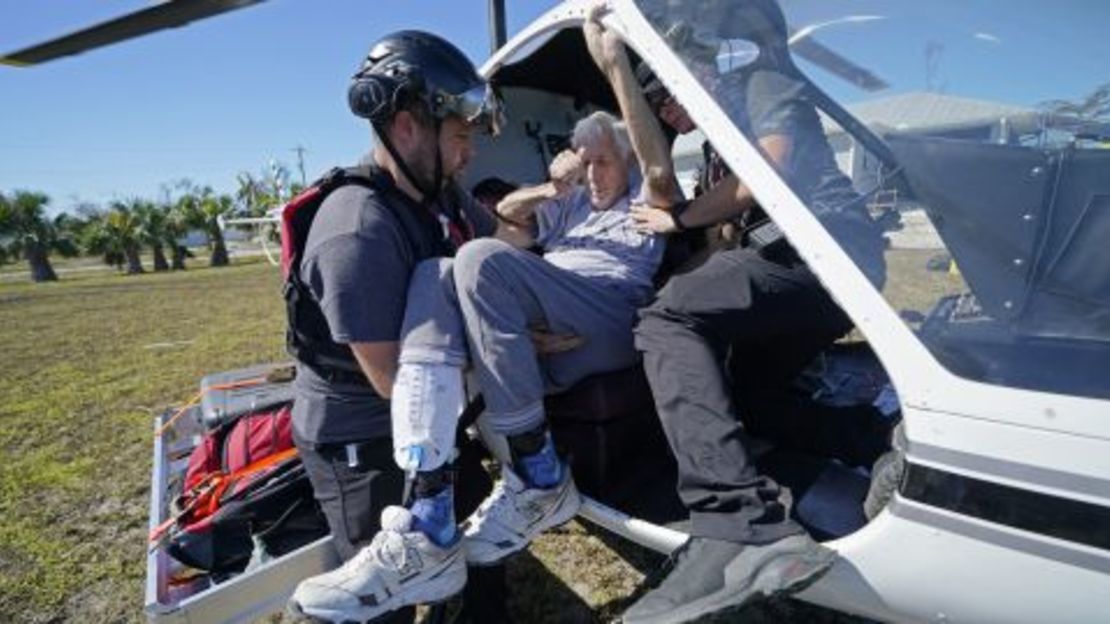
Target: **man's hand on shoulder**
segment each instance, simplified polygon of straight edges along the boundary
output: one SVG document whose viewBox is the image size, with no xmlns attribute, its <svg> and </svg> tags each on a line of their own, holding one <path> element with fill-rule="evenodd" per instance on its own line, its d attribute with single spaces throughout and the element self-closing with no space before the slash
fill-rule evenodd
<svg viewBox="0 0 1110 624">
<path fill-rule="evenodd" d="M 638 231 L 645 234 L 668 234 L 678 230 L 674 216 L 670 211 L 643 203 L 630 206 L 630 215 Z"/>
</svg>

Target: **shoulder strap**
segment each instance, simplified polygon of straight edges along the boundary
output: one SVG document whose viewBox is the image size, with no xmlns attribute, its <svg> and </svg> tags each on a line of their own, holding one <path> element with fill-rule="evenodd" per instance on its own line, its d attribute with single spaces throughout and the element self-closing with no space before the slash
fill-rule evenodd
<svg viewBox="0 0 1110 624">
<path fill-rule="evenodd" d="M 406 240 L 415 258 L 419 260 L 441 255 L 448 255 L 439 232 L 439 224 L 428 210 L 408 210 L 401 207 L 413 203 L 410 199 L 404 196 L 388 176 L 376 168 L 367 165 L 338 169 L 340 173 L 332 190 L 344 184 L 356 184 L 363 186 L 392 200 L 379 202 L 394 218 L 401 226 Z"/>
</svg>

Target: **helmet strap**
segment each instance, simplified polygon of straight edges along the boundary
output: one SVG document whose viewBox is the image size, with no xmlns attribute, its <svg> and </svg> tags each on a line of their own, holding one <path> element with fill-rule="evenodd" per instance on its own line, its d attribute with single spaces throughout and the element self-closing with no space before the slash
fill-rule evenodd
<svg viewBox="0 0 1110 624">
<path fill-rule="evenodd" d="M 424 187 L 395 147 L 385 131 L 384 125 L 376 121 L 372 121 L 372 125 L 381 143 L 386 149 L 402 174 L 415 189 L 422 194 L 422 204 L 429 204 L 435 200 L 438 195 L 438 188 L 441 183 L 442 173 L 442 166 L 439 145 L 439 121 L 437 120 L 435 125 L 436 157 L 436 171 L 433 189 L 430 191 Z"/>
</svg>

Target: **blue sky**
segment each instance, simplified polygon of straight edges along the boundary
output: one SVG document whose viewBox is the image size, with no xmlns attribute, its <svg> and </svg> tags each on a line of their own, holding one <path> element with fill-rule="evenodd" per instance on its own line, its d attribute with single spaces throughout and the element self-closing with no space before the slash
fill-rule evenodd
<svg viewBox="0 0 1110 624">
<path fill-rule="evenodd" d="M 437 32 L 454 42 L 479 63 L 489 52 L 486 0 L 271 0 L 249 8 L 39 66 L 20 68 L 0 67 L 0 192 L 22 188 L 46 191 L 55 210 L 71 207 L 78 199 L 97 202 L 134 196 L 158 198 L 160 184 L 184 177 L 229 192 L 239 171 L 260 172 L 273 157 L 295 169 L 294 146 L 306 147 L 305 166 L 309 177 L 336 164 L 351 163 L 369 147 L 369 129 L 346 109 L 346 85 L 362 56 L 377 37 L 400 28 L 420 28 Z M 0 47 L 5 53 L 146 6 L 134 0 L 0 0 Z M 554 0 L 508 0 L 508 28 L 511 35 L 554 5 Z"/>
<path fill-rule="evenodd" d="M 1105 35 L 1110 21 L 1110 3 L 1105 0 L 945 0 L 783 0 L 790 23 L 796 26 L 848 15 L 879 17 L 874 21 L 840 24 L 817 30 L 815 36 L 825 44 L 849 58 L 869 67 L 892 85 L 891 93 L 924 90 L 929 82 L 934 89 L 958 96 L 1032 107 L 1048 99 L 1075 99 L 1110 81 L 1110 38 Z M 838 85 L 818 70 L 810 75 L 846 103 L 863 98 L 865 94 Z M 933 43 L 938 52 L 931 82 L 926 79 L 925 48 Z"/>
<path fill-rule="evenodd" d="M 295 169 L 294 146 L 306 147 L 305 167 L 309 178 L 333 165 L 352 162 L 369 147 L 368 126 L 347 112 L 345 94 L 348 79 L 374 39 L 399 28 L 424 28 L 452 39 L 478 63 L 488 56 L 487 0 L 272 0 L 246 9 L 44 65 L 18 69 L 0 66 L 0 192 L 22 188 L 47 191 L 56 210 L 69 208 L 80 200 L 99 202 L 135 196 L 158 198 L 161 184 L 185 178 L 231 192 L 238 171 L 261 172 L 273 158 Z M 1110 38 L 1103 32 L 1110 21 L 1110 0 L 1080 0 L 1050 3 L 1036 0 L 784 0 L 787 13 L 795 26 L 851 15 L 879 15 L 883 20 L 827 26 L 814 34 L 821 41 L 888 80 L 893 88 L 877 97 L 926 88 L 925 49 L 932 41 L 942 47 L 932 80 L 949 94 L 1030 106 L 1050 98 L 1075 98 L 1110 80 Z M 0 50 L 6 52 L 146 6 L 137 0 L 0 0 Z M 555 4 L 555 0 L 506 0 L 510 36 Z M 869 96 L 815 69 L 810 74 L 835 97 L 849 103 Z"/>
</svg>

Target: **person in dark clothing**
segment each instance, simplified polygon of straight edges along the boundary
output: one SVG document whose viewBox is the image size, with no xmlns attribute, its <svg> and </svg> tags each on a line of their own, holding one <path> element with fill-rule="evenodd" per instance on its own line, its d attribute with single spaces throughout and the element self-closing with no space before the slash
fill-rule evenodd
<svg viewBox="0 0 1110 624">
<path fill-rule="evenodd" d="M 672 558 L 673 567 L 664 580 L 626 611 L 622 621 L 635 623 L 688 621 L 745 602 L 758 595 L 794 591 L 811 584 L 831 566 L 835 554 L 814 542 L 790 516 L 790 492 L 755 469 L 750 453 L 748 422 L 757 415 L 773 416 L 788 400 L 792 380 L 817 354 L 852 329 L 852 323 L 758 205 L 749 187 L 711 149 L 707 149 L 700 197 L 672 206 L 641 206 L 632 208 L 643 229 L 658 233 L 673 233 L 733 221 L 741 228 L 738 246 L 719 249 L 698 267 L 672 277 L 649 307 L 642 310 L 636 337 L 661 421 L 679 467 L 678 492 L 691 517 L 691 538 Z M 809 95 L 810 84 L 787 62 L 785 18 L 773 0 L 750 0 L 743 2 L 705 4 L 731 13 L 717 20 L 697 2 L 678 3 L 701 24 L 732 28 L 727 37 L 751 40 L 759 46 L 759 62 L 724 74 L 717 69 L 718 41 L 699 43 L 688 23 L 669 15 L 657 22 L 666 39 L 722 105 L 729 117 L 753 142 L 824 225 L 835 232 L 874 283 L 883 281 L 882 239 L 862 207 L 850 181 L 838 169 Z M 619 98 L 629 98 L 633 73 L 620 39 L 600 24 L 604 9 L 595 8 L 585 26 L 587 42 Z M 645 67 L 638 78 L 654 113 L 681 135 L 695 128 L 688 114 Z M 824 431 L 804 424 L 805 415 L 795 411 L 796 418 L 777 425 L 784 437 Z M 868 465 L 881 451 L 846 448 L 845 453 L 860 453 L 859 464 Z M 834 432 L 832 443 L 845 442 Z"/>
<path fill-rule="evenodd" d="M 352 113 L 370 121 L 377 144 L 358 169 L 370 184 L 350 184 L 337 188 L 323 200 L 309 230 L 298 268 L 303 302 L 314 313 L 290 315 L 290 328 L 297 365 L 293 414 L 294 439 L 330 527 L 339 556 L 347 561 L 379 531 L 379 516 L 386 505 L 399 503 L 405 478 L 393 460 L 389 401 L 398 365 L 398 344 L 412 269 L 423 259 L 452 255 L 466 240 L 494 233 L 497 219 L 458 187 L 457 181 L 472 155 L 472 134 L 496 119 L 495 101 L 467 57 L 453 45 L 428 32 L 404 31 L 385 36 L 372 47 L 352 82 L 348 96 Z M 326 590 L 311 578 L 299 585 L 289 608 L 322 619 L 342 619 L 336 614 L 314 612 L 312 606 Z"/>
<path fill-rule="evenodd" d="M 475 184 L 471 191 L 471 193 L 475 200 L 491 211 L 496 210 L 496 206 L 503 198 L 519 188 L 519 186 L 506 181 L 497 177 L 488 177 Z"/>
</svg>

